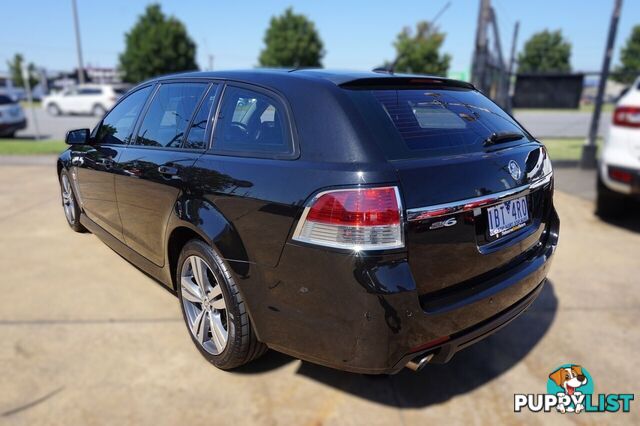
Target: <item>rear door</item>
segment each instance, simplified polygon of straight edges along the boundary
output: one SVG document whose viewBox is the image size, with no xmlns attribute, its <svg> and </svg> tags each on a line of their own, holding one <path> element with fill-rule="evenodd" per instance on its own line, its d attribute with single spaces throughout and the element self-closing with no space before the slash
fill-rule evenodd
<svg viewBox="0 0 640 426">
<path fill-rule="evenodd" d="M 206 149 L 203 130 L 207 127 L 209 114 L 217 93 L 217 85 L 199 81 L 174 81 L 161 83 L 157 88 L 143 115 L 135 137 L 119 159 L 117 166 L 116 189 L 119 213 L 122 220 L 124 239 L 127 245 L 157 265 L 162 266 L 164 262 L 164 246 L 166 226 L 177 199 L 189 184 L 191 167 Z"/>
<path fill-rule="evenodd" d="M 444 292 L 455 286 L 472 286 L 523 258 L 542 238 L 546 223 L 552 214 L 551 197 L 552 188 L 550 163 L 543 147 L 507 114 L 477 91 L 459 87 L 445 89 L 426 86 L 422 88 L 356 90 L 351 93 L 375 132 L 377 142 L 397 171 L 408 221 L 406 240 L 410 262 L 421 296 Z"/>
<path fill-rule="evenodd" d="M 153 87 L 146 86 L 130 94 L 111 110 L 93 131 L 90 145 L 71 146 L 71 157 L 72 169 L 77 177 L 76 186 L 82 207 L 86 215 L 109 233 L 122 240 L 122 227 L 116 201 L 115 188 L 115 174 L 117 170 L 114 166 L 129 141 L 138 117 Z"/>
</svg>

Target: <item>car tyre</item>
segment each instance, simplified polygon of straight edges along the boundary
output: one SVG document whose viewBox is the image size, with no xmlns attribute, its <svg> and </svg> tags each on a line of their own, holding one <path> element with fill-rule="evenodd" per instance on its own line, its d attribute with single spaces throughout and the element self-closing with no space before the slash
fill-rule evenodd
<svg viewBox="0 0 640 426">
<path fill-rule="evenodd" d="M 106 108 L 99 104 L 97 104 L 93 106 L 92 110 L 92 114 L 93 116 L 102 117 L 106 114 L 107 111 Z"/>
<path fill-rule="evenodd" d="M 248 363 L 264 354 L 267 350 L 267 346 L 258 341 L 243 300 L 229 266 L 215 250 L 203 241 L 194 239 L 188 242 L 182 249 L 176 268 L 176 287 L 184 320 L 193 342 L 205 359 L 220 369 L 229 370 Z"/>
<path fill-rule="evenodd" d="M 63 169 L 60 174 L 59 178 L 62 200 L 62 204 L 67 222 L 72 229 L 76 232 L 82 233 L 87 232 L 86 228 L 80 223 L 80 216 L 81 212 L 71 182 L 71 180 L 67 171 Z"/>
<path fill-rule="evenodd" d="M 11 132 L 5 135 L 5 137 L 11 139 L 15 138 L 16 132 L 14 131 L 15 132 Z"/>
<path fill-rule="evenodd" d="M 48 114 L 53 116 L 57 116 L 61 115 L 61 111 L 57 104 L 53 103 L 51 104 L 49 104 L 46 109 Z"/>
<path fill-rule="evenodd" d="M 597 185 L 596 208 L 596 214 L 602 218 L 617 218 L 623 215 L 625 211 L 626 200 L 624 196 L 610 189 L 603 183 L 601 178 L 598 176 Z"/>
</svg>

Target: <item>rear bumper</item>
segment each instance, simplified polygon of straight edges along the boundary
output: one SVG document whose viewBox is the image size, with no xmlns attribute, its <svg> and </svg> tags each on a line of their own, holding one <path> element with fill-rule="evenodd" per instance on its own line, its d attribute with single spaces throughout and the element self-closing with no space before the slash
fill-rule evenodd
<svg viewBox="0 0 640 426">
<path fill-rule="evenodd" d="M 25 129 L 27 124 L 25 119 L 22 120 L 17 122 L 5 123 L 0 123 L 0 135 L 5 135 L 13 133 L 19 130 Z"/>
<path fill-rule="evenodd" d="M 553 208 L 543 238 L 514 264 L 488 278 L 480 285 L 462 289 L 441 302 L 440 309 L 426 308 L 418 294 L 406 253 L 389 253 L 377 256 L 337 253 L 292 243 L 286 245 L 279 266 L 269 271 L 255 271 L 239 283 L 259 338 L 272 348 L 299 358 L 330 367 L 364 374 L 394 374 L 413 359 L 433 352 L 432 362 L 446 362 L 458 351 L 490 335 L 521 314 L 535 299 L 542 289 L 558 239 L 559 220 Z"/>
</svg>

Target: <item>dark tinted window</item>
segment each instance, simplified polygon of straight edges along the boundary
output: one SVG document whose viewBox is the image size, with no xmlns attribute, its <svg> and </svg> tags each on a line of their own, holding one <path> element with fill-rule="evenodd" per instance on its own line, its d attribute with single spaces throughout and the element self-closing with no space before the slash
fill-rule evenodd
<svg viewBox="0 0 640 426">
<path fill-rule="evenodd" d="M 507 114 L 494 103 L 475 90 L 461 89 L 455 90 L 415 89 L 400 89 L 398 90 L 368 90 L 350 91 L 366 120 L 372 126 L 389 157 L 393 159 L 471 152 L 484 149 L 484 142 L 494 133 L 521 133 L 526 141 L 528 137 L 527 133 Z M 395 134 L 390 137 L 383 134 L 388 133 L 388 123 L 392 124 Z"/>
<path fill-rule="evenodd" d="M 102 93 L 102 89 L 100 88 L 79 88 L 77 93 L 80 95 L 101 95 Z"/>
<path fill-rule="evenodd" d="M 115 86 L 117 87 L 113 87 L 113 91 L 118 95 L 123 95 L 128 92 L 129 88 L 127 87 L 123 87 Z"/>
<path fill-rule="evenodd" d="M 120 144 L 127 143 L 132 132 L 137 118 L 152 88 L 148 86 L 137 91 L 128 96 L 112 109 L 104 119 L 98 130 L 96 137 L 96 142 L 107 144 Z"/>
<path fill-rule="evenodd" d="M 0 105 L 12 104 L 15 102 L 9 97 L 4 95 L 0 95 Z"/>
<path fill-rule="evenodd" d="M 206 149 L 205 135 L 208 123 L 211 116 L 211 110 L 216 94 L 216 85 L 213 85 L 201 104 L 199 109 L 195 116 L 184 145 L 185 148 L 194 149 Z"/>
<path fill-rule="evenodd" d="M 225 91 L 220 113 L 216 127 L 213 146 L 213 151 L 233 153 L 250 156 L 276 156 L 293 152 L 291 140 L 287 128 L 284 113 L 284 109 L 280 102 L 270 96 L 242 88 L 228 87 Z"/>
<path fill-rule="evenodd" d="M 181 147 L 185 132 L 197 105 L 207 87 L 207 83 L 168 83 L 161 85 L 154 97 L 139 129 L 135 144 L 140 145 L 159 147 L 171 147 L 176 148 Z"/>
</svg>

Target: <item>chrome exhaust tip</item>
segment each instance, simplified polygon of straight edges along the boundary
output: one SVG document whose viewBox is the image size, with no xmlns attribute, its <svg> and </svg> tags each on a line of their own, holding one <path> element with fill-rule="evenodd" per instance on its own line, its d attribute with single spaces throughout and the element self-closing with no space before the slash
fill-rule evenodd
<svg viewBox="0 0 640 426">
<path fill-rule="evenodd" d="M 421 358 L 417 358 L 410 361 L 405 366 L 415 372 L 417 372 L 421 370 L 434 356 L 434 355 L 435 354 L 431 353 L 426 355 Z"/>
</svg>

